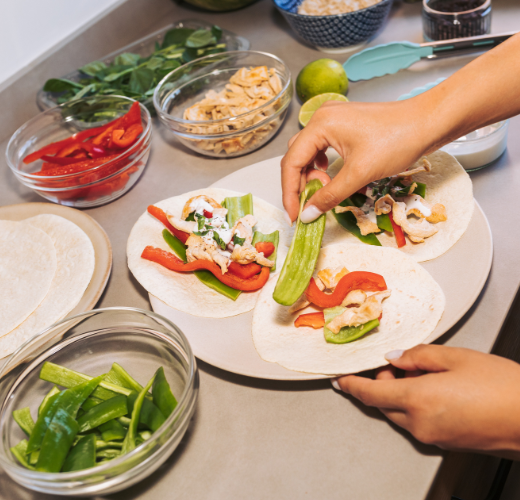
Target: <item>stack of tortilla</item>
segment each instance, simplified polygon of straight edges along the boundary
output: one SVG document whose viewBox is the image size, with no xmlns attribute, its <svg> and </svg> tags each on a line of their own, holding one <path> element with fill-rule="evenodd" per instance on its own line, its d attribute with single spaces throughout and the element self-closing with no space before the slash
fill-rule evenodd
<svg viewBox="0 0 520 500">
<path fill-rule="evenodd" d="M 48 214 L 42 214 L 19 222 L 0 220 L 0 299 L 2 306 L 0 310 L 0 359 L 12 353 L 22 344 L 57 321 L 65 318 L 79 302 L 89 284 L 93 274 L 95 263 L 94 247 L 88 236 L 75 224 L 59 216 Z"/>
</svg>

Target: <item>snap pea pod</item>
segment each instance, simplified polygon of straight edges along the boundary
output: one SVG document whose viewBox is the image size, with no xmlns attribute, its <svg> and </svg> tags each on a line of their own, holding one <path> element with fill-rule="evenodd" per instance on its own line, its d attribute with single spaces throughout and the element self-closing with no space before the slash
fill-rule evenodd
<svg viewBox="0 0 520 500">
<path fill-rule="evenodd" d="M 75 437 L 78 432 L 79 427 L 74 417 L 69 414 L 64 408 L 58 408 L 49 425 L 42 442 L 40 452 L 36 466 L 36 470 L 44 472 L 60 472 Z"/>
<path fill-rule="evenodd" d="M 235 301 L 242 292 L 232 288 L 219 281 L 210 271 L 204 270 L 195 270 L 193 273 L 202 283 L 219 293 Z M 186 246 L 166 229 L 164 229 L 162 234 L 165 241 L 176 254 L 180 258 L 186 263 Z"/>
<path fill-rule="evenodd" d="M 32 465 L 36 465 L 37 462 L 39 457 L 40 451 L 41 450 L 35 450 L 29 454 L 29 463 Z"/>
<path fill-rule="evenodd" d="M 305 204 L 315 192 L 323 186 L 317 178 L 308 183 L 300 196 L 300 205 L 299 214 L 293 239 L 273 294 L 274 300 L 280 304 L 290 306 L 300 297 L 307 287 L 314 270 L 321 246 L 325 225 L 326 218 L 325 213 L 311 223 L 305 224 L 301 222 L 300 216 Z"/>
<path fill-rule="evenodd" d="M 267 259 L 274 262 L 274 266 L 271 268 L 271 272 L 275 272 L 276 268 L 276 261 L 277 253 L 279 242 L 279 231 L 277 230 L 272 233 L 268 234 L 264 234 L 259 231 L 255 231 L 252 241 L 253 246 L 259 242 L 269 242 L 273 243 L 275 247 L 275 251 Z"/>
<path fill-rule="evenodd" d="M 22 465 L 30 470 L 34 470 L 34 468 L 27 460 L 27 448 L 28 442 L 24 439 L 15 446 L 10 448 L 11 452 L 20 463 Z"/>
<path fill-rule="evenodd" d="M 68 472 L 87 469 L 96 466 L 96 438 L 94 434 L 88 434 L 90 435 L 83 436 L 71 449 L 66 457 L 62 471 L 64 472 Z"/>
<path fill-rule="evenodd" d="M 92 408 L 80 418 L 78 419 L 79 429 L 82 433 L 98 427 L 108 421 L 125 415 L 128 413 L 127 402 L 127 396 L 120 395 L 100 403 L 100 404 Z"/>
<path fill-rule="evenodd" d="M 91 396 L 83 403 L 82 408 L 83 410 L 87 411 L 94 407 L 95 406 L 103 402 L 103 400 L 97 398 L 92 396 Z"/>
<path fill-rule="evenodd" d="M 97 439 L 96 442 L 96 448 L 97 450 L 101 450 L 109 448 L 116 448 L 121 449 L 123 445 L 123 442 L 119 441 L 106 441 Z"/>
<path fill-rule="evenodd" d="M 139 392 L 142 390 L 142 386 L 130 376 L 126 370 L 122 366 L 117 363 L 113 363 L 111 370 L 106 374 L 105 381 L 121 386 L 134 391 Z"/>
<path fill-rule="evenodd" d="M 370 331 L 379 326 L 379 320 L 375 319 L 357 327 L 351 326 L 342 327 L 337 334 L 334 333 L 325 326 L 324 329 L 324 334 L 325 340 L 329 343 L 342 344 L 351 342 L 360 338 Z M 326 325 L 332 321 L 335 317 L 344 312 L 347 308 L 340 306 L 332 308 L 324 309 L 325 325 Z"/>
<path fill-rule="evenodd" d="M 131 419 L 125 416 L 121 417 L 120 416 L 117 420 L 123 427 L 128 428 L 130 424 L 131 420 Z"/>
<path fill-rule="evenodd" d="M 60 389 L 55 385 L 54 385 L 44 398 L 38 409 L 38 414 L 39 416 L 41 412 L 44 407 L 50 398 L 54 395 L 59 393 Z"/>
<path fill-rule="evenodd" d="M 107 442 L 120 439 L 124 439 L 126 434 L 126 430 L 115 418 L 99 426 L 103 440 Z"/>
<path fill-rule="evenodd" d="M 146 393 L 145 398 L 141 406 L 139 423 L 144 425 L 154 432 L 162 426 L 166 419 L 165 415 L 161 411 L 153 402 L 146 398 Z M 139 393 L 132 391 L 128 398 L 128 405 L 129 413 L 133 416 L 135 405 Z"/>
<path fill-rule="evenodd" d="M 382 214 L 376 216 L 376 219 L 378 227 L 384 231 L 393 232 L 393 227 L 392 225 L 388 214 Z"/>
<path fill-rule="evenodd" d="M 165 376 L 163 367 L 160 367 L 157 371 L 152 387 L 152 391 L 153 401 L 155 405 L 162 413 L 167 418 L 173 412 L 177 405 L 177 401 L 173 394 Z"/>
<path fill-rule="evenodd" d="M 74 419 L 79 409 L 79 408 L 100 383 L 104 376 L 100 376 L 78 385 L 73 388 L 65 390 L 51 397 L 39 416 L 29 439 L 28 448 L 28 453 L 37 450 L 41 445 L 47 430 L 54 416 L 59 409 L 63 409 L 69 413 Z"/>
<path fill-rule="evenodd" d="M 146 401 L 145 396 L 146 394 L 152 386 L 154 382 L 156 376 L 155 374 L 152 378 L 138 395 L 133 406 L 133 410 L 130 424 L 128 428 L 128 431 L 124 440 L 122 449 L 121 454 L 123 455 L 128 453 L 136 448 L 136 439 L 137 429 L 140 419 L 141 410 L 143 405 L 143 402 Z"/>
<path fill-rule="evenodd" d="M 35 423 L 31 415 L 29 407 L 26 407 L 21 409 L 13 411 L 13 418 L 24 432 L 29 436 L 30 436 L 34 428 Z"/>
<path fill-rule="evenodd" d="M 247 215 L 254 215 L 253 198 L 252 193 L 247 194 L 242 196 L 236 197 L 226 197 L 222 203 L 222 206 L 228 210 L 226 218 L 228 223 L 231 229 L 233 227 L 237 220 Z"/>
<path fill-rule="evenodd" d="M 96 459 L 113 459 L 121 455 L 121 449 L 108 448 L 107 449 L 96 452 Z"/>
<path fill-rule="evenodd" d="M 92 380 L 93 377 L 74 371 L 59 365 L 54 364 L 50 362 L 45 362 L 40 372 L 40 379 L 60 385 L 67 388 L 71 388 L 86 381 Z M 111 398 L 118 394 L 128 395 L 130 391 L 128 389 L 106 382 L 101 382 L 91 396 L 104 400 L 106 400 Z"/>
</svg>

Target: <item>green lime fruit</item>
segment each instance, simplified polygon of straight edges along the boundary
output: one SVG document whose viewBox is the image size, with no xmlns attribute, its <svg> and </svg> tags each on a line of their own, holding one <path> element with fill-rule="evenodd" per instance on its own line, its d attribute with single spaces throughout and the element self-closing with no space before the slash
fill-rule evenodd
<svg viewBox="0 0 520 500">
<path fill-rule="evenodd" d="M 320 59 L 307 64 L 300 72 L 296 81 L 296 92 L 300 99 L 304 102 L 317 95 L 327 93 L 346 94 L 348 87 L 348 79 L 345 71 L 342 65 L 336 61 L 331 59 Z"/>
<path fill-rule="evenodd" d="M 344 95 L 335 93 L 326 93 L 315 96 L 311 98 L 303 104 L 300 110 L 299 115 L 299 122 L 302 127 L 305 127 L 308 123 L 317 109 L 324 103 L 328 101 L 349 101 Z"/>
</svg>

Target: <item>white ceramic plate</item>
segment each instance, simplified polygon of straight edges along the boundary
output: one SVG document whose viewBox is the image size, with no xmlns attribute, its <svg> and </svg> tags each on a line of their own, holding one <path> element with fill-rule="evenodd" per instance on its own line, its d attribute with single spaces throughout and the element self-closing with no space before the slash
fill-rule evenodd
<svg viewBox="0 0 520 500">
<path fill-rule="evenodd" d="M 306 380 L 324 378 L 321 376 L 290 371 L 274 363 L 270 363 L 261 359 L 254 348 L 251 333 L 252 312 L 235 317 L 220 319 L 199 318 L 171 308 L 155 297 L 150 295 L 151 304 L 154 311 L 170 319 L 186 334 L 196 356 L 204 361 L 227 371 L 258 378 L 282 380 Z M 477 202 L 468 230 L 457 243 L 447 252 L 437 259 L 422 264 L 440 285 L 446 296 L 446 308 L 440 322 L 425 343 L 430 343 L 445 333 L 459 321 L 477 299 L 487 279 L 491 266 L 493 253 L 492 236 L 488 221 Z M 251 192 L 283 210 L 281 199 L 280 161 L 282 157 L 277 157 L 244 168 L 218 181 L 212 186 L 246 192 Z"/>
<path fill-rule="evenodd" d="M 70 316 L 93 309 L 106 286 L 112 268 L 112 249 L 108 236 L 100 225 L 89 215 L 76 209 L 55 204 L 39 202 L 2 206 L 0 210 L 0 220 L 20 221 L 41 214 L 53 214 L 64 218 L 74 223 L 84 231 L 90 239 L 93 245 L 95 253 L 95 266 L 91 280 L 83 296 L 77 306 L 66 316 Z"/>
</svg>

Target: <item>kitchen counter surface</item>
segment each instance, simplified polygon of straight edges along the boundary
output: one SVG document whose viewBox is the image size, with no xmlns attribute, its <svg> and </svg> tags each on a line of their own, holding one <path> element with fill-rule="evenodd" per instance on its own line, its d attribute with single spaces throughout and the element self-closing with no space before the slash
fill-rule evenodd
<svg viewBox="0 0 520 500">
<path fill-rule="evenodd" d="M 139 484 L 109 498 L 131 500 L 151 500 L 159 498 L 222 499 L 306 498 L 319 499 L 411 500 L 426 499 L 445 456 L 439 449 L 421 444 L 385 419 L 380 413 L 332 390 L 329 381 L 293 382 L 262 381 L 232 374 L 200 362 L 200 393 L 196 414 L 179 448 L 157 472 Z M 19 125 L 38 112 L 34 103 L 36 91 L 48 77 L 59 76 L 176 20 L 195 18 L 213 22 L 250 40 L 252 49 L 274 53 L 289 64 L 294 78 L 305 64 L 326 55 L 300 43 L 282 17 L 267 0 L 235 12 L 218 14 L 196 11 L 167 0 L 128 1 L 36 67 L 19 82 L 0 93 L 0 104 L 6 112 L 0 133 L 0 205 L 43 200 L 20 184 L 11 174 L 5 162 L 6 141 Z M 268 145 L 250 155 L 230 160 L 216 160 L 196 155 L 181 145 L 155 120 L 151 156 L 142 179 L 127 195 L 107 205 L 85 211 L 104 227 L 114 248 L 113 272 L 98 307 L 119 306 L 150 308 L 147 294 L 131 275 L 126 264 L 126 240 L 133 224 L 149 203 L 209 185 L 225 175 L 262 160 L 284 154 L 288 140 L 299 130 L 297 116 L 300 105 L 295 97 L 282 130 Z M 487 284 L 471 310 L 438 342 L 490 352 L 520 284 L 520 257 L 517 231 L 520 226 L 520 213 L 509 209 L 520 188 L 520 117 L 510 122 L 508 150 L 493 166 L 472 174 L 475 197 L 488 217 L 494 240 L 494 262 Z M 351 84 L 348 98 L 357 101 L 391 101 L 412 89 L 451 74 L 471 59 L 467 57 L 421 63 L 391 76 Z M 387 26 L 370 45 L 396 40 L 421 41 L 420 4 L 395 3 Z M 493 33 L 512 31 L 520 18 L 520 6 L 513 1 L 494 1 Z M 44 499 L 48 497 L 23 490 L 0 471 L 0 500 Z M 343 63 L 346 55 L 331 55 Z"/>
</svg>

